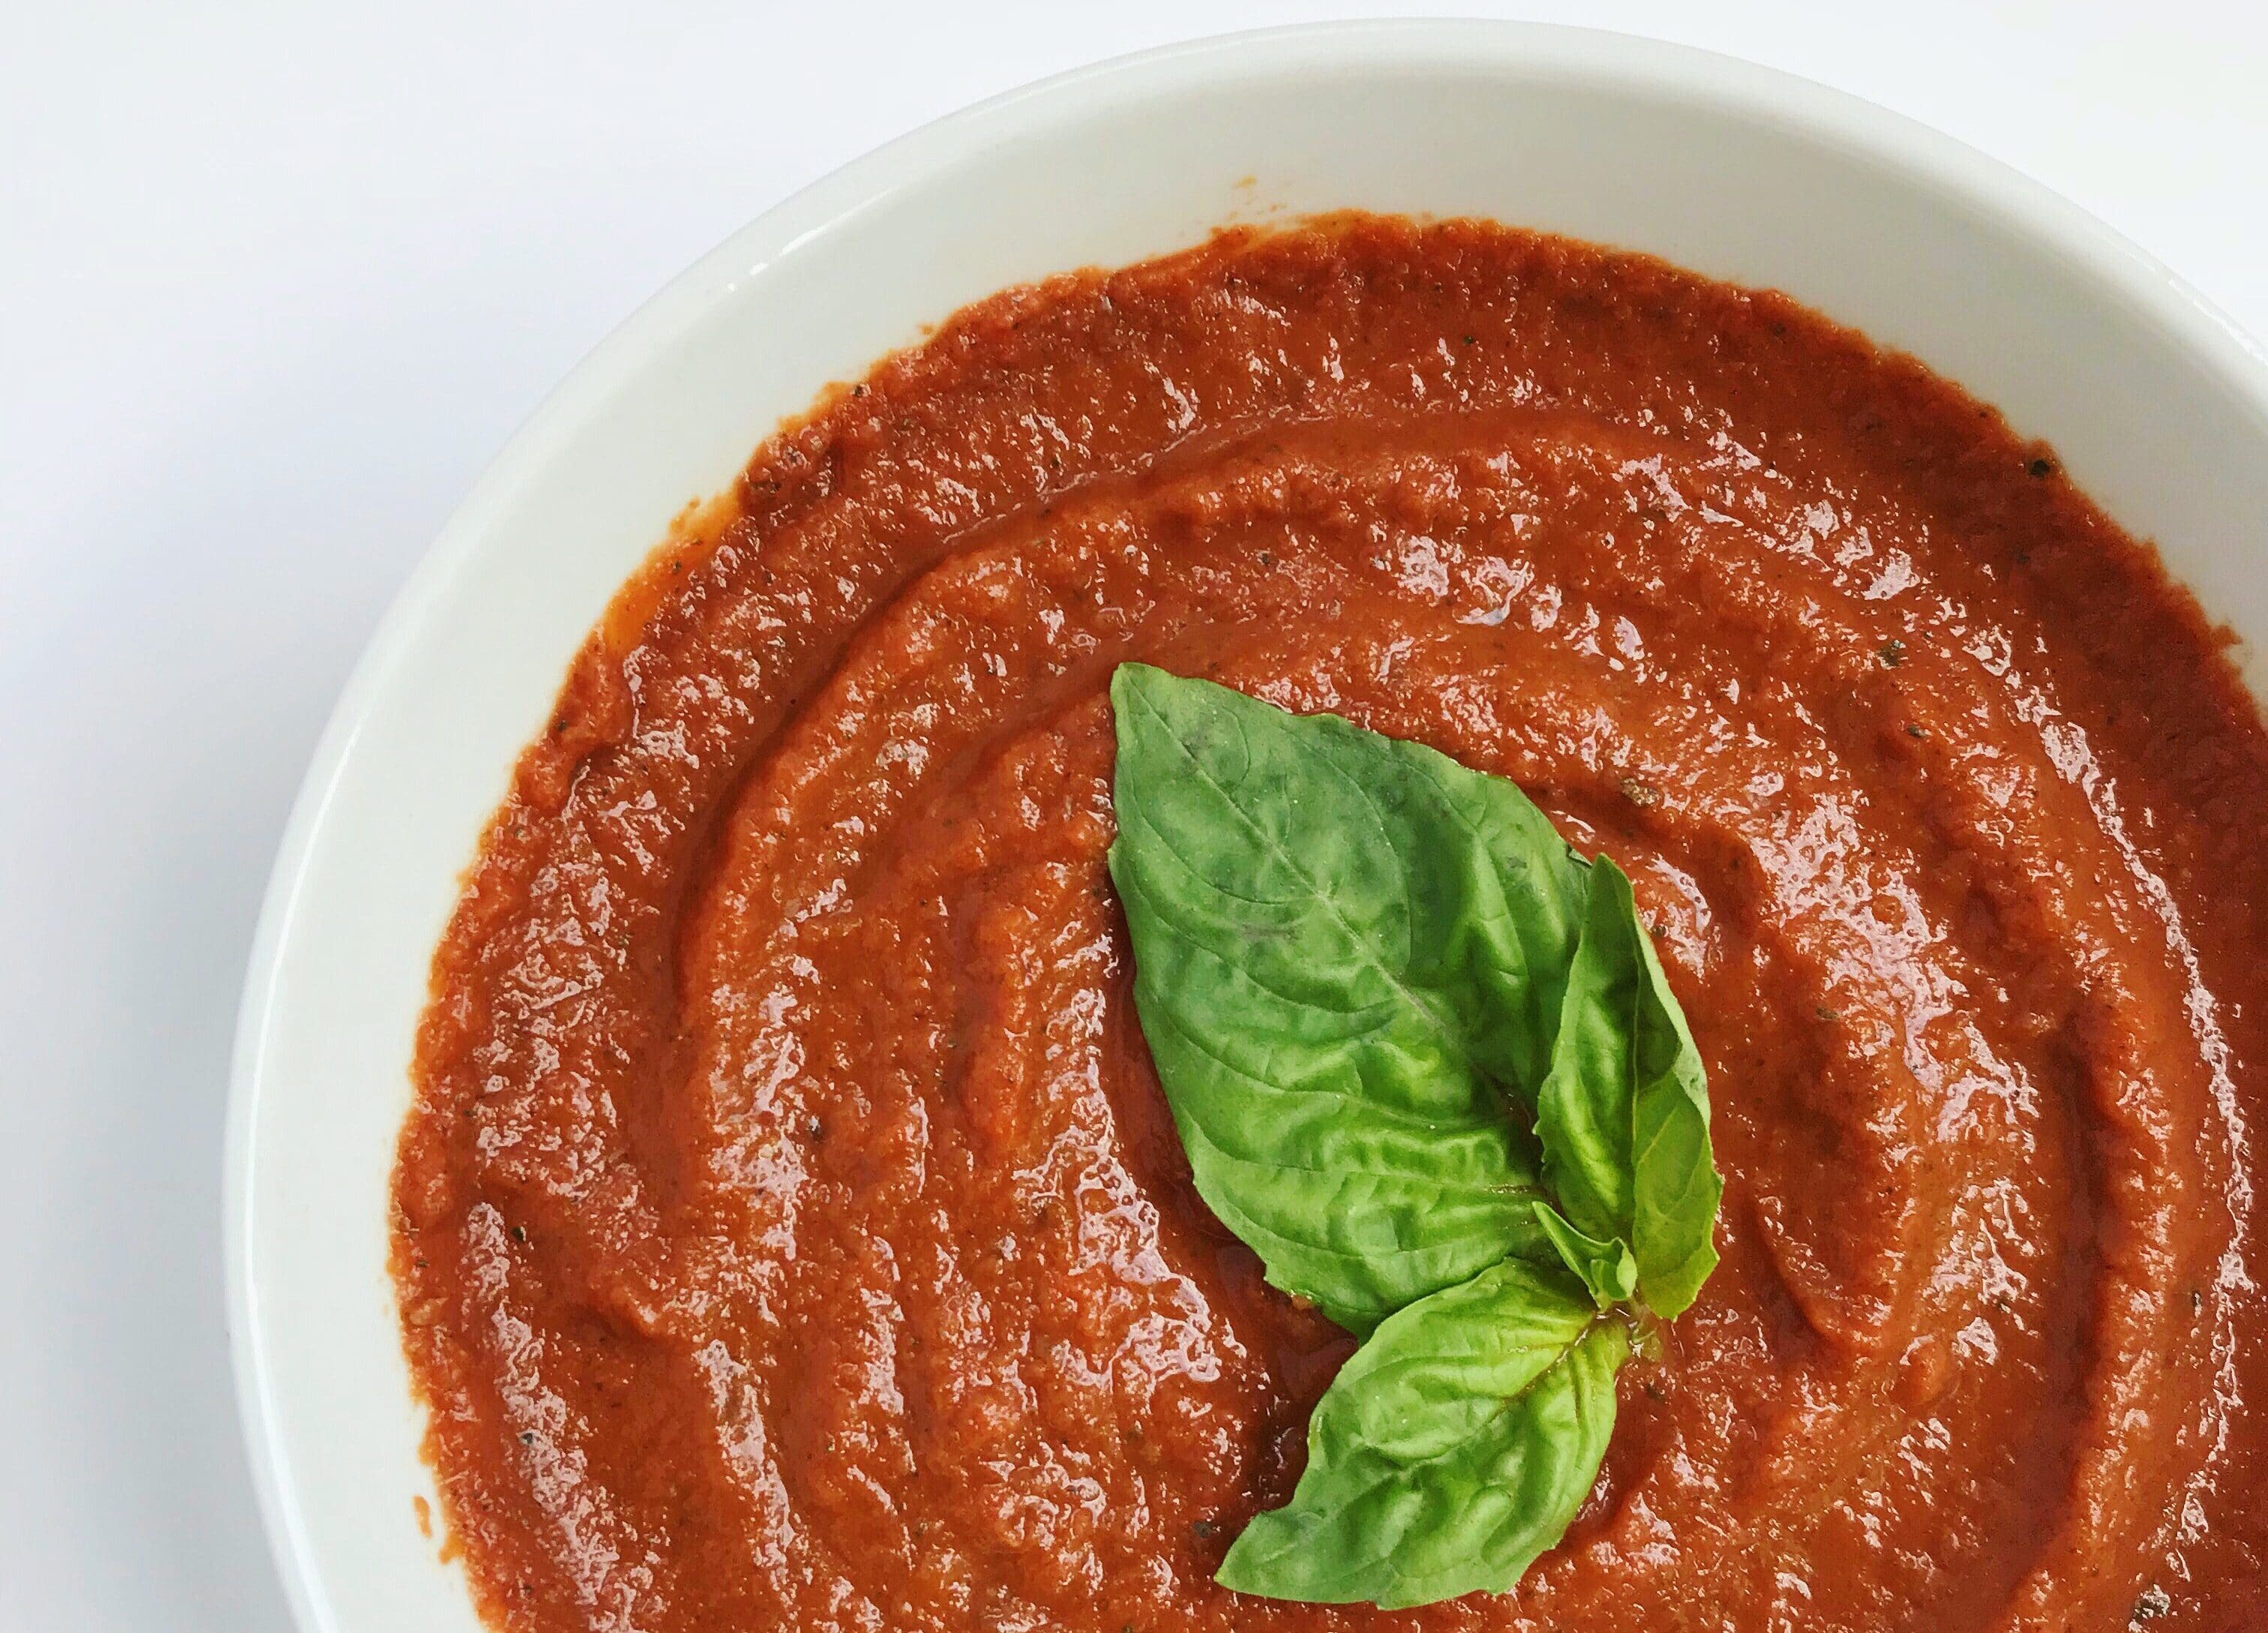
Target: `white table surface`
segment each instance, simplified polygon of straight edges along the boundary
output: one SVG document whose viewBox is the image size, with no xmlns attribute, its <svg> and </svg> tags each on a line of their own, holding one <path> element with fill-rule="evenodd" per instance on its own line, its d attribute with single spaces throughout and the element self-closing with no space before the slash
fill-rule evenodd
<svg viewBox="0 0 2268 1633">
<path fill-rule="evenodd" d="M 695 255 L 791 188 L 901 130 L 980 96 L 1080 62 L 1205 32 L 1322 17 L 1443 8 L 1239 0 L 681 3 L 52 4 L 0 0 L 0 694 L 10 720 L 0 737 L 0 1633 L 277 1633 L 285 1627 L 239 1452 L 219 1304 L 219 1131 L 234 1005 L 259 896 L 288 803 L 323 716 L 385 602 L 493 450 L 591 344 Z M 2268 13 L 2192 0 L 1913 0 L 1863 8 L 1814 0 L 1573 0 L 1475 9 L 1653 33 L 1778 64 L 1892 105 L 1997 153 L 2109 218 L 2260 332 L 2268 315 Z"/>
</svg>

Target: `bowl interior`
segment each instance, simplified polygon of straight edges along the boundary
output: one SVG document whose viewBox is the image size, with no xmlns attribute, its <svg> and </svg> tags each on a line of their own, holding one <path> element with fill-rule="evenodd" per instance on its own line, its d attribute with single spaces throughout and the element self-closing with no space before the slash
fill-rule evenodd
<svg viewBox="0 0 2268 1633">
<path fill-rule="evenodd" d="M 1366 25 L 1207 42 L 1074 75 L 946 121 L 860 161 L 752 225 L 692 270 L 591 357 L 514 440 L 454 519 L 387 619 L 337 710 L 295 813 L 262 922 L 243 1016 L 231 1127 L 231 1290 L 243 1402 L 262 1501 L 298 1614 L 307 1629 L 475 1633 L 461 1578 L 420 1529 L 412 1498 L 431 1496 L 385 1266 L 387 1177 L 430 956 L 477 835 L 586 629 L 681 506 L 721 488 L 777 420 L 963 303 L 1007 284 L 1084 264 L 1122 262 L 1189 244 L 1219 224 L 1346 207 L 1491 217 L 1655 253 L 1715 277 L 1778 287 L 1928 362 L 2056 445 L 2076 480 L 2131 530 L 2158 540 L 2172 569 L 2243 637 L 2268 636 L 2268 576 L 2257 519 L 2268 514 L 2268 372 L 2246 344 L 2147 260 L 2070 208 L 1963 148 L 1836 93 L 1719 58 L 1609 35 L 1501 25 Z"/>
</svg>

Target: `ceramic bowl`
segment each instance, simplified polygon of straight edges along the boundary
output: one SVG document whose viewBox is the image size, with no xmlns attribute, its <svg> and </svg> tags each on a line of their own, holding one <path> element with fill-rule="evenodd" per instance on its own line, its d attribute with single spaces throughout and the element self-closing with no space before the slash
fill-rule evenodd
<svg viewBox="0 0 2268 1633">
<path fill-rule="evenodd" d="M 432 1498 L 387 1271 L 388 1174 L 431 955 L 482 828 L 587 629 L 682 506 L 722 489 L 774 425 L 964 303 L 1007 284 L 1089 263 L 1121 263 L 1191 244 L 1221 224 L 1347 208 L 1491 218 L 1653 253 L 1715 277 L 1778 288 L 1946 373 L 2058 448 L 2072 477 L 2243 636 L 2268 634 L 2268 366 L 2258 349 L 2158 264 L 2074 208 L 1970 149 L 1858 100 L 1736 61 L 1619 36 L 1522 26 L 1461 23 L 1337 26 L 1203 41 L 1071 73 L 942 120 L 859 160 L 765 214 L 685 273 L 589 356 L 519 432 L 454 515 L 387 617 L 331 718 L 292 815 L 261 921 L 241 1016 L 228 1133 L 227 1277 L 242 1413 L 264 1512 L 298 1619 L 307 1633 L 477 1633 L 463 1578 L 420 1527 L 413 1499 Z"/>
</svg>

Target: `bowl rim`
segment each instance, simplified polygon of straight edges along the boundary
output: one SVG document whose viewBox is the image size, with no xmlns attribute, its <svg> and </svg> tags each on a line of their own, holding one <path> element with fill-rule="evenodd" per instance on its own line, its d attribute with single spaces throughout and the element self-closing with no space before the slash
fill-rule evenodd
<svg viewBox="0 0 2268 1633">
<path fill-rule="evenodd" d="M 2085 210 L 2000 160 L 1904 115 L 1800 76 L 1706 49 L 1601 29 L 1500 19 L 1344 20 L 1248 30 L 1153 48 L 1071 70 L 996 95 L 914 129 L 803 187 L 738 229 L 647 299 L 580 360 L 508 439 L 435 536 L 375 626 L 328 716 L 291 807 L 259 912 L 237 1019 L 225 1116 L 222 1196 L 224 1292 L 237 1412 L 269 1548 L 297 1625 L 307 1633 L 332 1633 L 336 1627 L 299 1511 L 278 1428 L 252 1267 L 254 1147 L 288 931 L 298 910 L 311 853 L 364 725 L 425 621 L 519 488 L 578 422 L 641 368 L 653 351 L 798 244 L 851 215 L 883 206 L 1012 136 L 1035 136 L 1098 104 L 1323 70 L 1422 73 L 1431 67 L 1497 63 L 1581 83 L 1631 87 L 1767 124 L 1903 174 L 1999 222 L 2077 269 L 2102 296 L 2140 315 L 2230 394 L 2268 418 L 2268 348 L 2161 261 Z"/>
</svg>

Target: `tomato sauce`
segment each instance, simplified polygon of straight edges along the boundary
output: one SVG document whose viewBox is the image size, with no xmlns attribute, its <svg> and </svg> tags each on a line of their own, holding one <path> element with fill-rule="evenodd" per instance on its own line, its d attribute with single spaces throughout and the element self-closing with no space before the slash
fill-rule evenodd
<svg viewBox="0 0 2268 1633">
<path fill-rule="evenodd" d="M 1793 304 L 1635 258 L 1487 225 L 1347 218 L 1005 292 L 976 305 L 763 446 L 730 497 L 688 523 L 617 600 L 519 766 L 438 953 L 395 1181 L 394 1276 L 446 1523 L 485 1615 L 509 1629 L 1425 1629 L 2250 1628 L 2268 1624 L 2268 1267 L 2250 1130 L 2268 1097 L 2268 739 L 2216 633 L 2184 592 L 1988 406 Z M 1659 1359 L 1624 1369 L 1615 1440 L 1589 1504 L 1515 1592 L 1393 1614 L 1233 1598 L 1211 1575 L 1241 1526 L 1297 1479 L 1307 1415 L 1351 1340 L 1277 1294 L 1195 1195 L 1131 1009 L 1126 931 L 1108 882 L 1111 668 L 1132 657 L 1351 719 L 1519 780 L 1577 844 L 1630 869 L 1712 1082 L 1723 1263 Z"/>
</svg>

